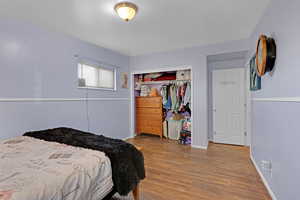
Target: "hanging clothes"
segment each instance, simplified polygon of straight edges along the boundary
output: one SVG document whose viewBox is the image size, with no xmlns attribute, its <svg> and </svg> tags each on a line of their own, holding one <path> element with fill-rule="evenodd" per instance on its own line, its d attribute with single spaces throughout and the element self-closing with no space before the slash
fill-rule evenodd
<svg viewBox="0 0 300 200">
<path fill-rule="evenodd" d="M 167 103 L 165 107 L 166 107 L 166 109 L 170 110 L 172 107 L 172 102 L 171 97 L 172 96 L 168 95 L 168 99 Z M 169 90 L 168 89 L 168 91 L 169 91 Z"/>
<path fill-rule="evenodd" d="M 191 112 L 190 108 L 191 102 L 191 83 L 188 81 L 172 81 L 167 85 L 163 85 L 161 88 L 161 94 L 163 103 L 163 107 L 165 110 L 164 132 L 164 136 L 170 139 L 177 140 L 181 138 L 183 142 L 185 144 L 190 144 L 191 140 Z M 182 133 L 187 134 L 188 132 L 188 137 L 184 137 L 184 139 L 181 137 Z"/>
<path fill-rule="evenodd" d="M 183 97 L 185 96 L 186 84 L 186 83 L 180 86 L 180 94 L 179 92 L 180 97 L 184 98 Z"/>
<path fill-rule="evenodd" d="M 191 104 L 191 85 L 188 81 L 186 88 L 185 93 L 183 100 L 183 105 L 186 106 L 189 104 L 190 106 Z"/>
<path fill-rule="evenodd" d="M 162 98 L 163 108 L 167 110 L 170 110 L 177 113 L 180 112 L 185 112 L 191 101 L 191 84 L 188 82 L 183 81 L 185 82 L 175 82 L 168 84 L 170 85 L 165 85 L 161 86 L 160 91 Z"/>
<path fill-rule="evenodd" d="M 170 95 L 172 106 L 171 104 L 171 109 L 173 112 L 177 112 L 179 108 L 180 104 L 178 103 L 180 103 L 177 95 L 178 93 L 178 88 L 176 84 L 172 84 L 170 87 L 169 92 L 170 90 Z"/>
<path fill-rule="evenodd" d="M 165 106 L 168 102 L 168 89 L 166 85 L 163 85 L 160 90 L 162 98 L 163 107 L 165 108 Z"/>
<path fill-rule="evenodd" d="M 172 105 L 169 93 L 169 87 L 168 85 L 164 85 L 162 86 L 160 91 L 161 91 L 162 100 L 163 104 L 163 108 L 167 109 L 167 110 L 171 109 L 171 105 Z"/>
<path fill-rule="evenodd" d="M 184 83 L 179 86 L 180 87 L 179 90 L 179 99 L 180 103 L 179 112 L 184 112 L 184 109 L 185 107 L 183 103 L 185 101 L 183 101 L 184 99 L 186 87 L 186 83 Z"/>
</svg>

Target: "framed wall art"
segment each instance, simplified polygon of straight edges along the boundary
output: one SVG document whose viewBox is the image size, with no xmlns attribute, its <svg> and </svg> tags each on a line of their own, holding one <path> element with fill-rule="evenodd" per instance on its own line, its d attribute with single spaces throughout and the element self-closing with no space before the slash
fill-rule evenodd
<svg viewBox="0 0 300 200">
<path fill-rule="evenodd" d="M 128 73 L 126 72 L 122 72 L 121 75 L 121 82 L 122 88 L 128 89 Z"/>
<path fill-rule="evenodd" d="M 253 56 L 250 61 L 250 90 L 252 91 L 256 91 L 261 89 L 261 78 L 262 77 L 258 76 L 257 71 L 256 60 L 256 56 Z"/>
</svg>

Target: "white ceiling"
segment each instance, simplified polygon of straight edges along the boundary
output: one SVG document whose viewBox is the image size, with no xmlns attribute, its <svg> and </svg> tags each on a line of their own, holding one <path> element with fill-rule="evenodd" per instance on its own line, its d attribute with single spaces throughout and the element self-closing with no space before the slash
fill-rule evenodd
<svg viewBox="0 0 300 200">
<path fill-rule="evenodd" d="M 156 52 L 172 50 L 179 48 L 211 44 L 228 41 L 248 38 L 255 27 L 267 6 L 271 0 L 131 0 L 139 6 L 139 13 L 134 20 L 129 22 L 122 21 L 114 12 L 113 7 L 120 0 L 0 0 L 0 18 L 7 17 L 20 18 L 44 26 L 48 28 L 68 34 L 103 47 L 109 48 L 127 55 L 137 55 Z"/>
</svg>

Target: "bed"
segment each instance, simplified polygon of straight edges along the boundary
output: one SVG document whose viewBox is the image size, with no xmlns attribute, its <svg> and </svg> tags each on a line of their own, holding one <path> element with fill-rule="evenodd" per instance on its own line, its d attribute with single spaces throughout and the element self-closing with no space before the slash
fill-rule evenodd
<svg viewBox="0 0 300 200">
<path fill-rule="evenodd" d="M 0 200 L 79 200 L 94 200 L 109 199 L 112 194 L 119 191 L 117 185 L 122 185 L 122 178 L 119 184 L 116 180 L 116 176 L 117 172 L 113 173 L 113 168 L 116 172 L 116 162 L 112 165 L 112 160 L 107 154 L 102 151 L 65 144 L 63 142 L 49 141 L 27 136 L 21 136 L 5 140 L 0 142 Z M 138 183 L 136 183 L 133 190 L 135 194 L 138 189 Z M 73 136 L 74 132 L 67 136 L 65 135 L 61 138 Z M 48 134 L 40 132 L 43 136 Z M 61 129 L 57 129 L 61 134 Z M 71 129 L 66 129 L 69 133 Z"/>
</svg>

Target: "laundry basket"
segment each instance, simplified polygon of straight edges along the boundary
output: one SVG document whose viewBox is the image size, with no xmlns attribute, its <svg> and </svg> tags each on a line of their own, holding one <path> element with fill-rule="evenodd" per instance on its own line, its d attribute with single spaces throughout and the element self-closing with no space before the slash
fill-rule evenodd
<svg viewBox="0 0 300 200">
<path fill-rule="evenodd" d="M 168 135 L 169 139 L 176 140 L 178 140 L 180 137 L 180 133 L 182 129 L 182 125 L 184 120 L 173 120 L 169 119 L 168 122 Z"/>
<path fill-rule="evenodd" d="M 168 138 L 168 122 L 165 120 L 163 123 L 163 134 L 165 138 Z"/>
</svg>

